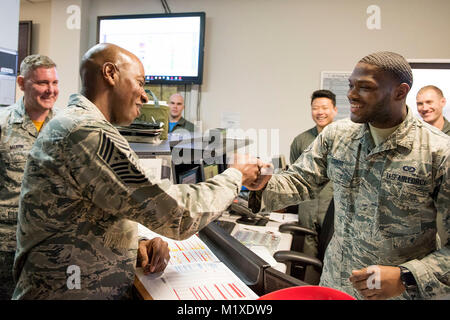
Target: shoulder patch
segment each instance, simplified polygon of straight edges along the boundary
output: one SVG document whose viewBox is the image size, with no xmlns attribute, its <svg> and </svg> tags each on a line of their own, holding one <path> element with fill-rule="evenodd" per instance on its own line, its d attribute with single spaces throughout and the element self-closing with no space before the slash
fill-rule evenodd
<svg viewBox="0 0 450 320">
<path fill-rule="evenodd" d="M 97 154 L 114 173 L 126 184 L 139 184 L 147 181 L 147 177 L 143 174 L 137 166 L 128 155 L 131 153 L 128 145 L 118 137 L 115 137 L 102 131 L 100 141 L 99 148 Z"/>
</svg>

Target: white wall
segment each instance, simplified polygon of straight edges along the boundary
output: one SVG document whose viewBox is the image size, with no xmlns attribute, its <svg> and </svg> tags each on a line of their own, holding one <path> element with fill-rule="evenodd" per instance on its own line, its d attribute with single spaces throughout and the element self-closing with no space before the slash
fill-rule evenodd
<svg viewBox="0 0 450 320">
<path fill-rule="evenodd" d="M 33 24 L 32 27 L 32 36 L 31 53 L 34 54 L 39 53 L 45 55 L 49 55 L 50 49 L 50 36 L 51 14 L 51 1 L 32 3 L 25 1 L 21 1 L 20 8 L 20 20 L 32 20 Z"/>
<path fill-rule="evenodd" d="M 410 59 L 450 59 L 450 45 L 447 34 L 450 29 L 450 1 L 445 0 L 269 0 L 170 0 L 169 4 L 172 12 L 206 11 L 206 26 L 204 80 L 201 90 L 201 117 L 205 128 L 220 126 L 221 112 L 239 112 L 242 129 L 280 129 L 280 151 L 288 160 L 290 142 L 299 133 L 315 125 L 310 118 L 309 96 L 312 92 L 320 87 L 320 71 L 350 71 L 360 58 L 370 53 L 381 50 L 395 51 Z M 96 20 L 99 15 L 157 13 L 164 12 L 160 1 L 136 0 L 82 0 L 82 11 L 89 16 L 81 28 L 80 53 L 96 43 Z M 381 30 L 370 30 L 366 29 L 367 7 L 373 3 L 381 7 Z M 65 85 L 76 91 L 78 87 L 78 76 L 74 75 Z M 69 44 L 62 40 L 55 45 L 63 53 Z"/>
<path fill-rule="evenodd" d="M 74 26 L 71 18 L 73 15 L 68 8 L 70 7 L 81 8 L 81 0 L 53 0 L 51 3 L 51 13 L 52 15 L 50 31 L 50 46 L 49 55 L 53 61 L 57 64 L 60 91 L 58 99 L 58 106 L 66 106 L 70 95 L 79 91 L 79 75 L 80 53 L 80 30 L 81 26 Z"/>
<path fill-rule="evenodd" d="M 18 50 L 18 38 L 19 0 L 2 0 L 0 7 L 0 11 L 2 12 L 0 20 L 0 31 L 1 29 L 0 38 L 0 48 L 16 51 Z"/>
<path fill-rule="evenodd" d="M 20 1 L 20 21 L 32 20 L 31 54 L 36 54 L 38 53 L 49 56 L 50 54 L 50 42 L 51 10 L 51 1 L 32 3 L 25 1 Z M 16 101 L 22 97 L 23 93 L 16 84 Z"/>
</svg>

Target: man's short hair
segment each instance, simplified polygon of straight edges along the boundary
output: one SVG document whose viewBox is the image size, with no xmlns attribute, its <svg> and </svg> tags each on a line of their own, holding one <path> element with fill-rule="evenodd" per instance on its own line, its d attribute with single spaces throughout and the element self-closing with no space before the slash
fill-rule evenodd
<svg viewBox="0 0 450 320">
<path fill-rule="evenodd" d="M 169 97 L 169 101 L 172 97 L 176 96 L 180 96 L 182 99 L 184 105 L 184 98 L 182 94 L 180 93 L 175 93 L 173 94 Z"/>
<path fill-rule="evenodd" d="M 428 85 L 423 87 L 418 91 L 417 95 L 422 93 L 428 90 L 434 90 L 439 97 L 443 98 L 444 96 L 444 95 L 441 89 L 433 85 Z"/>
<path fill-rule="evenodd" d="M 43 67 L 44 68 L 51 68 L 56 67 L 56 64 L 48 57 L 44 55 L 37 54 L 33 54 L 26 57 L 25 57 L 21 63 L 20 68 L 20 75 L 25 76 L 23 77 L 28 76 L 29 72 L 36 70 L 35 69 Z"/>
<path fill-rule="evenodd" d="M 334 107 L 335 105 L 336 107 L 336 96 L 333 92 L 323 89 L 325 90 L 317 90 L 312 93 L 311 98 L 311 105 L 316 98 L 327 98 L 331 100 Z"/>
<path fill-rule="evenodd" d="M 371 54 L 361 59 L 359 62 L 377 66 L 384 71 L 390 73 L 402 83 L 407 83 L 411 89 L 413 82 L 413 77 L 411 68 L 409 64 L 404 57 L 399 54 L 392 52 L 384 51 Z"/>
</svg>

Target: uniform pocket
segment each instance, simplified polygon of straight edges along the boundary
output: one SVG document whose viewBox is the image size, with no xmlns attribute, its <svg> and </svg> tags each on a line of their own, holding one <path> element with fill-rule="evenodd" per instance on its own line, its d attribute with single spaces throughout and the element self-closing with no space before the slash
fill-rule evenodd
<svg viewBox="0 0 450 320">
<path fill-rule="evenodd" d="M 403 175 L 400 173 L 391 171 L 384 173 L 382 183 L 382 189 L 381 191 L 384 197 L 395 206 L 401 209 L 408 210 L 417 211 L 421 205 L 425 205 L 431 201 L 431 195 L 432 187 L 431 178 L 423 176 L 411 176 Z"/>
<path fill-rule="evenodd" d="M 432 200 L 430 195 L 431 185 L 431 181 L 426 177 L 406 175 L 401 172 L 390 171 L 384 173 L 380 193 L 380 203 L 379 224 L 382 231 L 392 236 L 406 237 L 401 241 L 408 241 L 406 236 L 415 234 L 421 232 L 422 226 L 423 215 L 429 205 Z"/>
<path fill-rule="evenodd" d="M 394 195 L 386 200 L 383 204 L 380 204 L 379 219 L 379 227 L 382 232 L 383 233 L 390 236 L 403 236 L 415 234 L 421 232 L 421 221 L 422 219 L 420 211 L 410 209 L 410 205 L 414 205 L 414 201 L 411 202 L 410 194 L 405 194 L 400 191 L 397 197 Z"/>
<path fill-rule="evenodd" d="M 360 183 L 360 178 L 355 176 L 355 163 L 350 163 L 339 159 L 329 155 L 329 164 L 327 173 L 330 180 L 339 185 L 346 188 L 352 188 L 357 187 Z"/>
<path fill-rule="evenodd" d="M 7 167 L 13 170 L 23 170 L 25 166 L 29 152 L 27 151 L 19 150 L 21 151 L 15 151 L 5 152 L 2 156 L 3 159 Z"/>
</svg>

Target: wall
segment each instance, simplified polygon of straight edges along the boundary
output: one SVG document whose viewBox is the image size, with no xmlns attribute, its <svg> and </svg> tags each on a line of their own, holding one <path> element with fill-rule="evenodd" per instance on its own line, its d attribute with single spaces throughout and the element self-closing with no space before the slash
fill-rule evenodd
<svg viewBox="0 0 450 320">
<path fill-rule="evenodd" d="M 14 54 L 17 54 L 18 50 L 19 19 L 20 5 L 19 0 L 5 0 L 0 3 L 0 11 L 2 12 L 2 16 L 0 20 L 0 48 L 7 51 L 12 60 Z M 10 103 L 13 99 L 15 94 L 17 94 L 17 88 L 14 87 L 14 75 L 10 74 L 3 76 L 0 80 L 0 99 L 2 106 Z"/>
<path fill-rule="evenodd" d="M 50 55 L 50 39 L 51 31 L 50 33 L 51 21 L 51 1 L 32 3 L 24 1 L 21 1 L 20 6 L 20 20 L 32 20 L 32 31 L 31 54 L 35 54 L 39 53 L 45 55 Z M 16 101 L 23 96 L 23 92 L 16 85 Z"/>
<path fill-rule="evenodd" d="M 32 39 L 31 50 L 32 54 L 39 53 L 46 55 L 49 55 L 50 49 L 50 42 L 51 8 L 51 1 L 32 3 L 22 1 L 20 5 L 20 20 L 33 20 L 32 31 Z"/>
<path fill-rule="evenodd" d="M 290 141 L 299 133 L 315 125 L 310 118 L 309 99 L 311 92 L 320 87 L 320 71 L 351 71 L 359 58 L 376 51 L 388 50 L 400 53 L 409 59 L 450 59 L 450 46 L 446 34 L 450 27 L 450 0 L 318 0 L 314 1 L 306 0 L 171 0 L 169 4 L 172 12 L 195 11 L 205 11 L 207 18 L 206 25 L 204 82 L 201 88 L 200 109 L 204 128 L 221 126 L 221 112 L 235 112 L 240 114 L 240 121 L 242 129 L 279 129 L 280 152 L 288 158 Z M 161 1 L 132 0 L 128 1 L 114 0 L 83 0 L 81 11 L 88 15 L 81 28 L 80 53 L 95 43 L 96 35 L 96 17 L 100 15 L 154 13 L 163 13 Z M 370 30 L 366 29 L 367 7 L 373 3 L 381 7 L 381 30 Z M 78 78 L 73 76 L 68 86 L 78 90 Z M 68 44 L 63 41 L 57 44 L 62 52 Z"/>
<path fill-rule="evenodd" d="M 79 78 L 78 73 L 80 57 L 80 49 L 81 35 L 81 27 L 74 27 L 69 23 L 73 22 L 70 18 L 72 14 L 68 7 L 75 5 L 81 8 L 82 0 L 70 0 L 44 1 L 41 0 L 33 2 L 21 1 L 20 20 L 33 20 L 32 43 L 32 54 L 38 53 L 48 55 L 57 65 L 58 73 L 60 84 L 60 92 L 56 107 L 66 106 L 70 94 L 77 92 L 79 89 Z M 17 88 L 16 98 L 23 96 L 23 93 Z"/>
<path fill-rule="evenodd" d="M 74 26 L 74 22 L 71 18 L 73 15 L 69 7 L 75 6 L 77 8 L 81 8 L 81 0 L 53 0 L 51 6 L 51 11 L 52 17 L 50 31 L 50 50 L 49 55 L 57 65 L 58 73 L 60 84 L 60 91 L 58 99 L 58 106 L 66 106 L 70 95 L 79 91 L 80 84 L 79 77 L 81 20 L 77 26 Z"/>
</svg>

